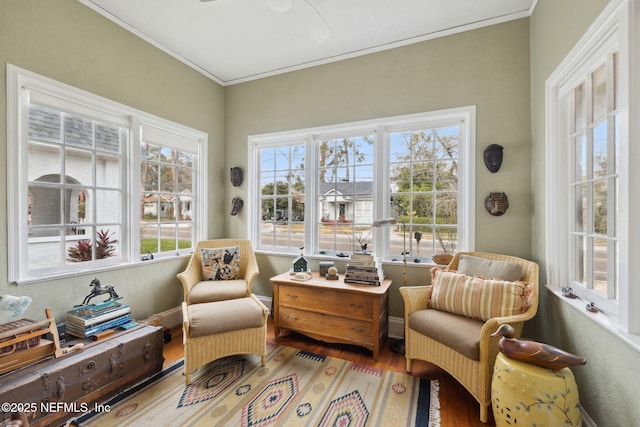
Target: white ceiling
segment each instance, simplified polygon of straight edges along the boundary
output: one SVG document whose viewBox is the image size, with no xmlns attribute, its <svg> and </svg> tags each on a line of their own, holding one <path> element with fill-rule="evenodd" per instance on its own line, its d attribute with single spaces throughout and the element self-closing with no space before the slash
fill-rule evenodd
<svg viewBox="0 0 640 427">
<path fill-rule="evenodd" d="M 529 16 L 537 0 L 295 0 L 292 8 L 284 12 L 273 11 L 274 4 L 284 0 L 79 0 L 88 6 L 223 85 L 233 84 L 413 43 L 449 34 Z"/>
</svg>

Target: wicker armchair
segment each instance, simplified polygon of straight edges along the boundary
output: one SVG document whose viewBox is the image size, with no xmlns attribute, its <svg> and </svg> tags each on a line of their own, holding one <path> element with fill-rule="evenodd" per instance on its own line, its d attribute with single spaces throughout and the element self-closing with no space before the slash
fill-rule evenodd
<svg viewBox="0 0 640 427">
<path fill-rule="evenodd" d="M 414 359 L 423 360 L 441 367 L 465 387 L 480 404 L 480 420 L 485 424 L 488 420 L 489 408 L 491 404 L 491 382 L 495 360 L 499 351 L 497 347 L 498 339 L 490 336 L 502 324 L 507 323 L 513 326 L 519 338 L 525 320 L 533 318 L 537 311 L 539 290 L 539 267 L 537 263 L 511 256 L 476 252 L 462 252 L 456 254 L 446 269 L 453 271 L 458 269 L 460 255 L 469 255 L 489 260 L 513 262 L 518 263 L 522 269 L 522 280 L 533 285 L 529 308 L 522 314 L 493 318 L 483 322 L 466 318 L 449 313 L 442 312 L 444 318 L 441 327 L 435 326 L 445 332 L 469 325 L 470 338 L 479 348 L 477 359 L 468 357 L 435 339 L 410 328 L 409 318 L 411 314 L 423 310 L 433 310 L 427 307 L 433 290 L 431 286 L 400 287 L 400 292 L 404 301 L 404 322 L 406 346 L 406 371 L 412 372 Z"/>
<path fill-rule="evenodd" d="M 183 286 L 184 294 L 184 301 L 188 304 L 200 303 L 247 297 L 252 293 L 252 285 L 259 272 L 257 261 L 250 241 L 238 239 L 216 239 L 214 240 L 200 241 L 197 245 L 185 270 L 177 275 Z M 212 281 L 202 280 L 201 249 L 206 248 L 220 248 L 238 246 L 240 250 L 240 279 L 234 280 Z"/>
</svg>

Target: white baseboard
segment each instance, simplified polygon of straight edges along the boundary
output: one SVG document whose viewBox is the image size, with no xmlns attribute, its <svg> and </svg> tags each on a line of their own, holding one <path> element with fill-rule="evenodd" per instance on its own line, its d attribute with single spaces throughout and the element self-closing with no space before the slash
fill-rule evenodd
<svg viewBox="0 0 640 427">
<path fill-rule="evenodd" d="M 597 427 L 597 425 L 594 420 L 590 417 L 582 405 L 578 404 L 578 408 L 581 414 L 581 418 L 582 424 L 583 427 Z"/>
</svg>

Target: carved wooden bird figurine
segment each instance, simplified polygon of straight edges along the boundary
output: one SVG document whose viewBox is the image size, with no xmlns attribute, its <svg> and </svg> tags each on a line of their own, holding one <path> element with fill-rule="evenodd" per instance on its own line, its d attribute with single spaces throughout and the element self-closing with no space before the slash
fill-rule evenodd
<svg viewBox="0 0 640 427">
<path fill-rule="evenodd" d="M 498 344 L 499 349 L 504 355 L 516 360 L 555 370 L 571 366 L 582 365 L 586 363 L 586 359 L 582 357 L 566 352 L 550 345 L 538 342 L 526 340 L 521 340 L 514 338 L 516 332 L 510 324 L 503 324 L 490 336 L 500 336 L 501 338 Z"/>
</svg>

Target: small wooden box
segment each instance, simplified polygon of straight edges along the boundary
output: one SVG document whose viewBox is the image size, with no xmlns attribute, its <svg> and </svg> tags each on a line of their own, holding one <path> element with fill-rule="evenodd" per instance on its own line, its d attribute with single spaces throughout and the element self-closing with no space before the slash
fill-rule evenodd
<svg viewBox="0 0 640 427">
<path fill-rule="evenodd" d="M 44 331 L 36 332 L 42 329 L 42 322 L 38 322 L 28 319 L 21 319 L 0 325 L 0 334 L 4 337 L 0 339 L 0 375 L 15 369 L 17 369 L 39 361 L 53 355 L 55 351 L 54 342 L 43 339 L 36 333 L 44 333 Z M 33 329 L 29 327 L 33 325 Z"/>
</svg>

